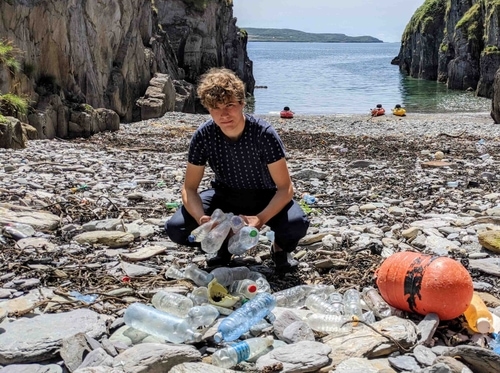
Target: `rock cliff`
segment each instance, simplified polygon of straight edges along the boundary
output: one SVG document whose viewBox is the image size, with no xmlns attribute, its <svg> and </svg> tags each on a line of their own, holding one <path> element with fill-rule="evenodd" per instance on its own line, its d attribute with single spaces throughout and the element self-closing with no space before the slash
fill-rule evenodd
<svg viewBox="0 0 500 373">
<path fill-rule="evenodd" d="M 445 82 L 450 89 L 467 90 L 474 90 L 475 94 L 482 97 L 493 98 L 494 94 L 493 89 L 496 72 L 500 66 L 500 31 L 499 27 L 500 11 L 500 0 L 426 0 L 422 6 L 413 15 L 403 34 L 401 48 L 398 56 L 392 63 L 398 64 L 401 70 L 413 77 Z"/>
<path fill-rule="evenodd" d="M 21 72 L 14 74 L 0 63 L 0 93 L 11 92 L 28 97 L 34 109 L 28 117 L 29 123 L 38 129 L 39 138 L 67 137 L 89 135 L 104 129 L 116 129 L 117 121 L 139 120 L 141 113 L 162 113 L 157 109 L 169 110 L 176 109 L 189 112 L 195 112 L 194 85 L 198 77 L 210 67 L 224 66 L 236 71 L 245 82 L 249 93 L 253 93 L 254 83 L 251 63 L 246 52 L 246 37 L 240 33 L 233 16 L 231 0 L 110 0 L 104 2 L 96 0 L 79 1 L 75 0 L 0 0 L 0 38 L 16 46 L 20 50 Z M 153 110 L 143 110 L 150 103 L 147 91 L 151 85 L 157 88 L 158 81 L 166 82 L 152 100 Z M 110 112 L 94 113 L 93 108 L 105 108 Z M 157 100 L 165 100 L 160 105 Z"/>
</svg>

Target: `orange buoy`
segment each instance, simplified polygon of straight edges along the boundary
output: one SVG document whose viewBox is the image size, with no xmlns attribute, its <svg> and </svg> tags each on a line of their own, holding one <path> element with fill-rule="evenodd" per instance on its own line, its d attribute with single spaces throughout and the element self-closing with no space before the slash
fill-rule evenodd
<svg viewBox="0 0 500 373">
<path fill-rule="evenodd" d="M 385 260 L 375 273 L 377 285 L 382 296 L 389 305 L 399 309 L 424 315 L 435 312 L 441 320 L 451 320 L 463 314 L 471 302 L 473 294 L 473 285 L 471 276 L 462 264 L 448 257 L 439 257 L 411 252 L 400 252 L 392 255 Z"/>
</svg>

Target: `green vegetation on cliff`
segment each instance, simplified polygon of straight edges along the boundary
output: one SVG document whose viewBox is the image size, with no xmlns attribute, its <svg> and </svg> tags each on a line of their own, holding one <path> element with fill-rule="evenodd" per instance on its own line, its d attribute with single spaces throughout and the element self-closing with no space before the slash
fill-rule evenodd
<svg viewBox="0 0 500 373">
<path fill-rule="evenodd" d="M 248 41 L 251 42 L 310 42 L 333 43 L 382 43 L 383 41 L 370 36 L 360 36 L 354 37 L 344 35 L 346 34 L 324 33 L 309 33 L 297 30 L 289 29 L 257 28 L 243 28 L 248 34 Z"/>
<path fill-rule="evenodd" d="M 428 31 L 432 26 L 438 17 L 443 15 L 445 13 L 448 0 L 426 0 L 423 5 L 418 8 L 412 17 L 410 21 L 406 27 L 403 34 L 403 41 L 409 38 L 412 34 L 419 33 L 424 33 Z"/>
<path fill-rule="evenodd" d="M 0 65 L 4 65 L 13 73 L 17 73 L 20 69 L 20 64 L 16 57 L 20 51 L 16 48 L 9 42 L 4 42 L 0 41 Z"/>
<path fill-rule="evenodd" d="M 468 40 L 477 40 L 481 38 L 481 7 L 480 3 L 473 4 L 471 7 L 458 22 L 456 25 L 456 29 L 463 29 L 466 36 Z"/>
</svg>

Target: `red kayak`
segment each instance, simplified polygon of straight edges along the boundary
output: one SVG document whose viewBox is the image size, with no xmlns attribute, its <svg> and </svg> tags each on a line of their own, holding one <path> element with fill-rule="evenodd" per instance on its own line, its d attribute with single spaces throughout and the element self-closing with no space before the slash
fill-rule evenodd
<svg viewBox="0 0 500 373">
<path fill-rule="evenodd" d="M 283 118 L 293 118 L 294 113 L 292 111 L 288 110 L 287 111 L 283 110 L 280 113 L 280 117 Z"/>
<path fill-rule="evenodd" d="M 371 110 L 371 115 L 374 116 L 380 116 L 385 114 L 385 109 L 383 108 L 376 108 Z"/>
</svg>

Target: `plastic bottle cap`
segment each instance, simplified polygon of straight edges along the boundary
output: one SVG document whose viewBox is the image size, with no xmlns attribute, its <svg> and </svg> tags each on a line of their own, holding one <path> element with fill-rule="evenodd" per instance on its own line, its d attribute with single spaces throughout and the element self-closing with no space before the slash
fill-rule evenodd
<svg viewBox="0 0 500 373">
<path fill-rule="evenodd" d="M 256 230 L 251 230 L 249 235 L 251 236 L 249 237 L 256 237 L 258 233 Z"/>
<path fill-rule="evenodd" d="M 247 289 L 249 291 L 247 292 L 254 293 L 257 291 L 257 286 L 253 284 L 249 285 Z"/>
<path fill-rule="evenodd" d="M 480 333 L 484 334 L 489 333 L 491 326 L 490 321 L 486 318 L 478 318 L 476 324 L 476 328 Z"/>
</svg>

